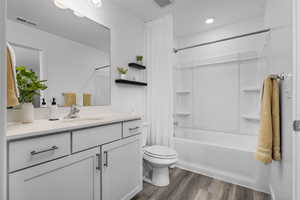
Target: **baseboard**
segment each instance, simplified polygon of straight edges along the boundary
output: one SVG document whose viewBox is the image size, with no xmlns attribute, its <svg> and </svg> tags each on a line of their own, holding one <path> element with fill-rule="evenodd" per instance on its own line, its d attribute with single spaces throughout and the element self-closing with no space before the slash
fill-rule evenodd
<svg viewBox="0 0 300 200">
<path fill-rule="evenodd" d="M 271 198 L 271 200 L 276 200 L 274 190 L 272 185 L 270 183 L 269 187 Z"/>
<path fill-rule="evenodd" d="M 269 194 L 271 192 L 267 190 L 269 189 L 264 189 L 256 187 L 254 184 L 251 184 L 251 180 L 247 179 L 248 178 L 240 177 L 241 181 L 233 180 L 237 178 L 232 178 L 229 176 L 222 175 L 214 170 L 213 170 L 203 167 L 189 163 L 185 162 L 178 162 L 176 165 L 176 167 L 189 171 L 199 174 L 200 174 L 213 178 L 226 182 L 230 183 L 244 187 L 257 191 L 262 192 Z"/>
</svg>

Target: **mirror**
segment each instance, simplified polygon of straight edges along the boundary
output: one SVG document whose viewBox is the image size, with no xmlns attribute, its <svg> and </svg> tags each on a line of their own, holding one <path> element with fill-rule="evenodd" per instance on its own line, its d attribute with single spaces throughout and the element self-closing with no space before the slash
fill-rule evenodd
<svg viewBox="0 0 300 200">
<path fill-rule="evenodd" d="M 41 92 L 41 96 L 36 96 L 33 103 L 35 107 L 40 107 L 43 97 L 49 106 L 54 96 L 59 106 L 68 106 L 66 98 L 75 98 L 76 104 L 89 106 L 92 105 L 109 105 L 111 100 L 110 77 L 110 31 L 108 28 L 80 15 L 75 15 L 71 9 L 61 9 L 55 6 L 54 1 L 18 0 L 8 0 L 7 41 L 15 52 L 15 66 L 24 66 L 28 69 L 34 71 L 40 80 L 47 80 L 46 84 L 48 88 Z M 64 94 L 74 94 L 68 97 Z"/>
</svg>

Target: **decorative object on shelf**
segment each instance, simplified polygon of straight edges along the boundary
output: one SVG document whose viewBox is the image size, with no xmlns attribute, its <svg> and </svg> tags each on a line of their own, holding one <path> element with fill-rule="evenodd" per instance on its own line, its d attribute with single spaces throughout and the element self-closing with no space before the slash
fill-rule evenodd
<svg viewBox="0 0 300 200">
<path fill-rule="evenodd" d="M 141 82 L 128 80 L 120 79 L 116 79 L 115 82 L 119 84 L 127 84 L 139 86 L 147 86 L 147 83 L 145 82 Z"/>
<path fill-rule="evenodd" d="M 143 65 L 143 56 L 136 56 L 136 60 L 137 64 Z"/>
<path fill-rule="evenodd" d="M 48 80 L 38 80 L 38 75 L 37 77 L 36 73 L 31 70 L 27 70 L 25 66 L 20 66 L 16 68 L 17 74 L 17 79 L 19 94 L 19 102 L 23 105 L 21 106 L 22 114 L 22 122 L 25 123 L 32 123 L 34 119 L 34 108 L 32 103 L 33 101 L 34 96 L 39 95 L 40 95 L 40 91 L 47 89 L 47 86 L 43 83 L 47 81 Z"/>
<path fill-rule="evenodd" d="M 120 79 L 126 79 L 127 75 L 128 69 L 120 67 L 118 67 L 117 70 L 118 71 L 120 75 Z"/>
<path fill-rule="evenodd" d="M 91 101 L 92 97 L 92 94 L 86 93 L 84 93 L 83 96 L 83 106 L 91 106 L 92 105 Z"/>
<path fill-rule="evenodd" d="M 64 99 L 64 105 L 65 107 L 69 107 L 75 104 L 77 104 L 76 97 L 77 95 L 74 93 L 63 93 Z"/>
</svg>

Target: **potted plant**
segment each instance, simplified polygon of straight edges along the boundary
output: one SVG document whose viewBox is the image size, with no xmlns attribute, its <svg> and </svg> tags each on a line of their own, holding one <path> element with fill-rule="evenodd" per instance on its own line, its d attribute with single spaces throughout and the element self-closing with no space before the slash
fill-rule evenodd
<svg viewBox="0 0 300 200">
<path fill-rule="evenodd" d="M 26 69 L 26 67 L 22 66 L 18 66 L 16 69 L 17 74 L 16 75 L 19 93 L 19 101 L 21 105 L 22 121 L 24 123 L 32 123 L 34 119 L 34 108 L 32 103 L 33 101 L 33 97 L 36 95 L 40 95 L 39 91 L 47 89 L 47 86 L 43 83 L 47 81 L 45 80 L 38 80 L 38 77 L 34 71 Z"/>
<path fill-rule="evenodd" d="M 136 61 L 137 63 L 142 65 L 143 63 L 143 56 L 136 56 Z"/>
<path fill-rule="evenodd" d="M 120 75 L 120 79 L 126 79 L 126 75 L 128 71 L 128 69 L 120 67 L 118 67 L 117 70 L 118 71 Z"/>
</svg>

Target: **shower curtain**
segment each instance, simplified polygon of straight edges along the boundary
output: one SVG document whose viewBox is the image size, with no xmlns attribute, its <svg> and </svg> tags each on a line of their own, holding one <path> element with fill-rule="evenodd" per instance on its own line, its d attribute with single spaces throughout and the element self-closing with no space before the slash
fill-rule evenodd
<svg viewBox="0 0 300 200">
<path fill-rule="evenodd" d="M 146 54 L 148 69 L 148 81 L 149 85 L 148 89 L 147 106 L 147 118 L 150 123 L 150 135 L 149 137 L 151 145 L 158 145 L 171 146 L 171 140 L 173 133 L 173 72 L 172 68 L 173 64 L 173 19 L 171 15 L 168 15 L 157 20 L 146 23 Z"/>
</svg>

